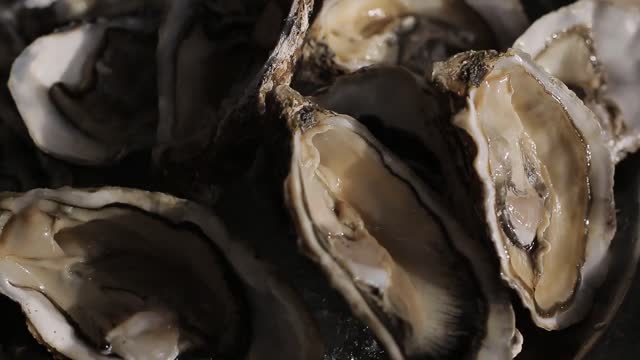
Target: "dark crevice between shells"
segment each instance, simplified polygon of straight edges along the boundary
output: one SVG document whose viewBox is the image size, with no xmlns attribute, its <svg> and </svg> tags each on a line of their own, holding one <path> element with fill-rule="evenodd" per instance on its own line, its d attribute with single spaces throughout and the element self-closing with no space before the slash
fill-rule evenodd
<svg viewBox="0 0 640 360">
<path fill-rule="evenodd" d="M 385 126 L 383 120 L 374 115 L 367 115 L 366 114 L 357 118 L 376 138 L 397 155 L 429 186 L 436 189 L 444 189 L 446 181 L 444 177 L 444 172 L 436 155 L 427 148 L 423 144 L 419 137 L 406 131 Z"/>
</svg>

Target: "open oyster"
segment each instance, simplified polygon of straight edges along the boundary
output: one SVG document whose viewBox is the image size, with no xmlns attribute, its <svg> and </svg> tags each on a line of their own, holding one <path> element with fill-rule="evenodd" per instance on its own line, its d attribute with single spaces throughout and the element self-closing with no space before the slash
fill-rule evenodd
<svg viewBox="0 0 640 360">
<path fill-rule="evenodd" d="M 276 88 L 276 95 L 284 107 L 284 113 L 293 131 L 292 157 L 290 173 L 286 183 L 287 200 L 297 226 L 303 251 L 321 266 L 334 286 L 343 294 L 353 311 L 367 323 L 385 346 L 392 359 L 432 357 L 499 359 L 511 358 L 520 351 L 521 337 L 515 329 L 513 311 L 488 254 L 482 252 L 482 242 L 471 239 L 444 208 L 435 194 L 397 158 L 351 117 L 321 109 L 286 86 Z"/>
<path fill-rule="evenodd" d="M 359 1 L 349 0 L 330 0 L 324 2 L 311 28 L 305 45 L 303 77 L 310 80 L 329 78 L 336 74 L 354 71 L 365 66 L 382 63 L 403 65 L 421 74 L 430 75 L 430 67 L 433 61 L 442 60 L 460 51 L 498 47 L 506 47 L 526 28 L 528 21 L 518 0 L 496 2 L 486 1 L 465 1 L 371 0 Z"/>
<path fill-rule="evenodd" d="M 435 89 L 403 67 L 380 65 L 365 68 L 353 73 L 340 76 L 329 86 L 314 94 L 313 101 L 324 108 L 353 117 L 368 128 L 375 137 L 398 155 L 418 173 L 432 179 L 429 184 L 441 189 L 446 181 L 443 177 L 440 161 L 445 159 L 447 150 L 441 136 L 436 127 L 437 118 L 445 116 L 446 112 L 442 105 L 442 98 Z"/>
<path fill-rule="evenodd" d="M 451 116 L 446 99 L 432 84 L 421 79 L 408 70 L 397 66 L 378 65 L 337 77 L 334 83 L 315 94 L 314 101 L 324 108 L 353 117 L 366 127 L 375 137 L 398 156 L 433 190 L 445 198 L 448 206 L 471 234 L 476 232 L 469 229 L 478 229 L 483 227 L 472 207 L 468 206 L 470 196 L 467 185 L 459 172 L 464 166 L 465 157 L 461 150 L 451 146 L 447 140 L 453 137 L 447 125 Z"/>
<path fill-rule="evenodd" d="M 172 359 L 189 350 L 204 348 L 223 358 L 244 359 L 272 359 L 274 352 L 281 358 L 300 359 L 317 359 L 321 354 L 314 324 L 292 291 L 277 279 L 269 268 L 255 259 L 240 245 L 231 241 L 219 221 L 207 211 L 192 203 L 162 194 L 117 188 L 78 190 L 66 188 L 59 190 L 34 190 L 22 195 L 7 193 L 0 194 L 0 292 L 18 303 L 25 313 L 30 330 L 39 341 L 55 353 L 74 359 Z"/>
<path fill-rule="evenodd" d="M 501 262 L 503 276 L 518 293 L 538 325 L 547 329 L 563 328 L 581 319 L 590 307 L 593 295 L 607 271 L 609 246 L 616 227 L 615 210 L 613 200 L 613 163 L 595 115 L 563 84 L 549 75 L 521 51 L 511 50 L 503 54 L 492 52 L 470 52 L 459 54 L 446 62 L 434 64 L 434 78 L 451 91 L 466 98 L 466 107 L 455 116 L 453 122 L 467 132 L 475 145 L 474 169 L 481 182 L 482 209 Z"/>
<path fill-rule="evenodd" d="M 98 164 L 113 161 L 132 149 L 148 147 L 153 143 L 157 114 L 154 67 L 146 64 L 153 56 L 155 49 L 153 33 L 144 33 L 113 23 L 100 22 L 95 24 L 87 24 L 39 38 L 27 48 L 14 62 L 9 83 L 9 88 L 25 124 L 35 144 L 46 153 L 74 162 L 86 164 Z"/>
<path fill-rule="evenodd" d="M 179 162 L 199 156 L 214 135 L 219 122 L 239 100 L 255 92 L 266 60 L 278 41 L 281 23 L 287 11 L 276 1 L 262 1 L 257 3 L 184 1 L 112 1 L 110 7 L 95 1 L 55 1 L 50 6 L 60 20 L 83 19 L 91 22 L 38 38 L 14 62 L 9 83 L 12 95 L 35 143 L 43 151 L 68 161 L 80 164 L 101 165 L 115 161 L 133 150 L 153 148 L 158 163 L 167 158 L 173 162 Z"/>
<path fill-rule="evenodd" d="M 535 61 L 553 75 L 565 83 L 598 115 L 601 124 L 608 138 L 609 144 L 617 161 L 640 147 L 640 103 L 637 95 L 640 90 L 640 49 L 637 45 L 640 32 L 640 4 L 636 1 L 612 0 L 582 0 L 540 18 L 515 42 L 514 46 L 529 53 Z"/>
</svg>

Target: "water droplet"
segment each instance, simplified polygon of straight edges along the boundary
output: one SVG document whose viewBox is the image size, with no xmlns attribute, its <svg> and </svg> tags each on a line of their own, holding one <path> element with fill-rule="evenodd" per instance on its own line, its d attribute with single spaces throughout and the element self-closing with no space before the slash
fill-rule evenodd
<svg viewBox="0 0 640 360">
<path fill-rule="evenodd" d="M 112 346 L 111 344 L 107 343 L 108 344 L 103 344 L 100 350 L 101 354 L 106 355 L 111 355 L 113 351 Z"/>
</svg>

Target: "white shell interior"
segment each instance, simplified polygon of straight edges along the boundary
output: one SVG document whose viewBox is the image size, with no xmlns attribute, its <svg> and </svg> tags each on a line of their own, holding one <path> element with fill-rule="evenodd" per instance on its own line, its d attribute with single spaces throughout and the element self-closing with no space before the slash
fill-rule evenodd
<svg viewBox="0 0 640 360">
<path fill-rule="evenodd" d="M 106 27 L 99 24 L 85 24 L 66 31 L 55 33 L 39 38 L 24 50 L 13 63 L 8 85 L 19 112 L 35 144 L 46 153 L 72 161 L 87 164 L 102 163 L 117 155 L 103 145 L 83 134 L 64 118 L 49 99 L 49 90 L 56 82 L 71 85 L 79 84 L 85 77 L 85 63 L 98 48 Z"/>
<path fill-rule="evenodd" d="M 575 3 L 539 18 L 513 45 L 528 53 L 554 76 L 565 82 L 581 84 L 596 82 L 595 86 L 602 86 L 600 99 L 586 102 L 599 117 L 612 142 L 612 151 L 617 160 L 623 159 L 626 152 L 634 152 L 640 145 L 640 103 L 637 98 L 640 91 L 640 41 L 640 3 L 632 1 L 622 1 L 580 0 Z M 581 28 L 586 29 L 589 35 L 585 38 L 567 39 L 572 34 Z M 598 78 L 592 66 L 603 73 L 602 79 Z M 606 111 L 606 106 L 613 107 L 615 111 L 612 115 Z M 620 112 L 621 118 L 617 119 L 616 111 Z"/>
<path fill-rule="evenodd" d="M 412 16 L 434 17 L 447 22 L 451 22 L 464 28 L 471 28 L 476 33 L 483 33 L 484 25 L 480 19 L 473 20 L 476 15 L 460 1 L 373 0 L 358 1 L 348 0 L 330 0 L 325 2 L 310 31 L 310 35 L 316 40 L 326 44 L 334 55 L 334 61 L 349 71 L 354 71 L 365 66 L 380 63 L 392 64 L 399 62 L 398 55 L 400 38 L 403 31 L 410 31 L 416 24 L 416 20 Z"/>
<path fill-rule="evenodd" d="M 239 244 L 230 241 L 221 223 L 207 211 L 191 203 L 162 194 L 116 188 L 106 188 L 95 191 L 66 189 L 56 190 L 34 190 L 21 196 L 4 195 L 2 199 L 0 260 L 0 292 L 19 303 L 39 340 L 56 352 L 75 359 L 109 359 L 109 353 L 125 359 L 174 359 L 181 351 L 201 345 L 203 341 L 221 343 L 234 342 L 239 329 L 251 327 L 251 338 L 244 359 L 270 359 L 273 348 L 282 348 L 281 353 L 291 358 L 314 359 L 318 357 L 320 347 L 313 322 L 294 294 L 272 275 L 271 270 L 255 259 Z M 242 303 L 230 295 L 227 280 L 220 277 L 220 254 L 228 260 L 244 288 L 251 314 L 239 322 L 233 322 Z M 203 332 L 192 333 L 193 328 L 183 327 L 176 317 L 185 315 L 176 306 L 181 302 L 197 315 L 188 321 L 200 322 L 210 329 L 219 328 L 216 339 L 202 339 Z M 99 264 L 120 259 L 117 255 L 144 253 L 145 248 L 149 255 L 123 268 L 101 274 Z M 195 224 L 212 243 L 195 239 L 190 231 L 178 233 L 169 224 Z M 174 266 L 181 262 L 194 271 L 177 283 L 174 277 L 187 274 Z M 86 334 L 108 347 L 98 349 L 87 340 Z M 127 220 L 138 221 L 143 231 L 128 228 Z M 163 261 L 164 266 L 152 268 L 153 259 Z M 115 204 L 126 204 L 132 208 L 109 208 Z M 78 322 L 73 326 L 61 310 Z M 191 285 L 196 285 L 198 295 L 193 295 Z M 156 216 L 168 222 L 162 226 Z M 79 325 L 85 336 L 79 336 Z"/>
<path fill-rule="evenodd" d="M 466 235 L 417 177 L 352 118 L 344 115 L 329 116 L 316 112 L 317 123 L 303 133 L 299 131 L 294 135 L 294 152 L 291 174 L 288 180 L 289 202 L 302 232 L 304 248 L 310 256 L 318 261 L 353 308 L 371 327 L 385 345 L 393 359 L 415 356 L 442 356 L 450 351 L 460 351 L 473 331 L 465 330 L 479 326 L 484 333 L 476 357 L 481 358 L 509 358 L 520 349 L 521 339 L 514 327 L 513 313 L 489 260 L 482 255 L 481 245 Z M 390 325 L 376 315 L 381 312 L 391 319 L 402 319 L 404 331 L 397 329 L 398 324 Z M 474 305 L 477 296 L 484 297 L 488 306 L 484 315 Z M 486 323 L 477 317 L 486 316 Z"/>
<path fill-rule="evenodd" d="M 485 196 L 484 207 L 493 240 L 501 260 L 503 277 L 516 289 L 538 325 L 547 329 L 563 328 L 580 320 L 590 306 L 593 295 L 607 271 L 607 251 L 615 230 L 615 213 L 613 205 L 613 163 L 596 118 L 566 86 L 551 77 L 522 52 L 512 51 L 498 59 L 479 87 L 470 90 L 466 110 L 456 116 L 455 123 L 470 134 L 479 149 L 473 165 L 482 180 Z"/>
</svg>

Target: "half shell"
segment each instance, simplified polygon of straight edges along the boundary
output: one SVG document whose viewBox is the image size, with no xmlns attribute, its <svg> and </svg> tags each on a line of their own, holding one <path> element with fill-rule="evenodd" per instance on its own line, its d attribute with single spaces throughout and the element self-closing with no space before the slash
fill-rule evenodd
<svg viewBox="0 0 640 360">
<path fill-rule="evenodd" d="M 344 296 L 354 312 L 368 324 L 384 345 L 392 359 L 431 357 L 465 357 L 493 359 L 511 358 L 520 351 L 521 339 L 514 326 L 514 316 L 507 295 L 503 290 L 487 253 L 482 251 L 482 243 L 468 236 L 445 209 L 436 195 L 406 166 L 353 118 L 321 109 L 286 86 L 276 89 L 277 96 L 285 106 L 285 114 L 293 129 L 292 157 L 290 174 L 286 183 L 287 200 L 299 231 L 303 251 L 323 268 L 332 283 Z"/>
<path fill-rule="evenodd" d="M 460 51 L 498 47 L 503 48 L 509 46 L 512 40 L 526 28 L 528 21 L 518 0 L 495 2 L 479 0 L 463 1 L 369 0 L 364 1 L 344 0 L 331 0 L 324 2 L 311 28 L 305 45 L 302 77 L 306 80 L 323 82 L 337 74 L 346 73 L 374 64 L 392 64 L 404 66 L 420 74 L 430 75 L 432 62 L 446 58 Z"/>
<path fill-rule="evenodd" d="M 271 359 L 275 350 L 282 358 L 301 359 L 316 359 L 321 355 L 315 325 L 293 292 L 277 279 L 269 268 L 255 259 L 246 249 L 230 240 L 221 223 L 207 211 L 194 204 L 162 194 L 118 188 L 79 190 L 66 188 L 59 190 L 34 190 L 22 195 L 5 193 L 0 196 L 0 292 L 18 303 L 26 315 L 30 329 L 37 339 L 55 353 L 74 359 L 111 359 L 114 355 L 124 359 L 173 359 L 186 351 L 203 348 L 211 349 L 216 356 L 238 359 Z"/>
<path fill-rule="evenodd" d="M 589 309 L 594 294 L 608 270 L 608 251 L 616 226 L 613 192 L 613 162 L 596 117 L 567 87 L 534 63 L 527 54 L 516 49 L 503 54 L 492 52 L 466 52 L 434 66 L 434 76 L 445 88 L 466 98 L 466 105 L 452 121 L 467 132 L 475 146 L 474 170 L 481 183 L 482 208 L 502 266 L 502 275 L 518 293 L 525 306 L 529 308 L 536 324 L 547 329 L 563 328 L 580 320 Z"/>
<path fill-rule="evenodd" d="M 131 30 L 112 24 L 102 22 L 82 25 L 39 38 L 22 52 L 13 64 L 9 84 L 9 88 L 22 118 L 35 144 L 46 153 L 70 161 L 83 164 L 100 164 L 114 161 L 133 149 L 148 147 L 152 144 L 157 115 L 155 93 L 155 88 L 148 89 L 149 84 L 154 85 L 155 73 L 146 71 L 131 73 L 132 68 L 136 68 L 135 59 L 144 60 L 145 49 L 153 61 L 154 44 L 132 34 Z M 107 47 L 110 38 L 115 48 L 110 54 L 112 59 L 102 59 L 103 49 Z M 153 33 L 146 35 L 147 40 L 153 39 Z"/>
<path fill-rule="evenodd" d="M 640 48 L 637 44 L 640 31 L 640 4 L 634 1 L 606 0 L 582 0 L 540 18 L 515 42 L 514 46 L 530 54 L 535 61 L 577 93 L 581 98 L 598 116 L 616 160 L 620 160 L 640 146 L 640 103 L 637 95 L 640 91 Z"/>
</svg>

